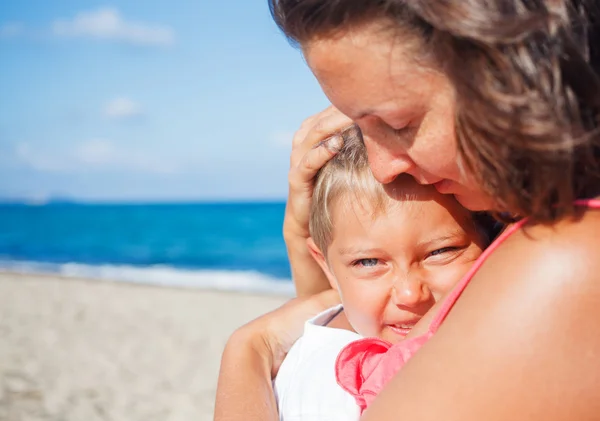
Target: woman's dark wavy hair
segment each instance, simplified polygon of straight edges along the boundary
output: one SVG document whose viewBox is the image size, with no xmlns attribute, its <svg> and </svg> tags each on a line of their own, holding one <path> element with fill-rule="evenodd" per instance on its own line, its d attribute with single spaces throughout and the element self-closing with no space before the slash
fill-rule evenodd
<svg viewBox="0 0 600 421">
<path fill-rule="evenodd" d="M 497 210 L 515 215 L 532 217 L 537 222 L 548 223 L 575 212 L 573 202 L 576 198 L 593 197 L 600 194 L 600 19 L 599 0 L 273 0 L 268 0 L 274 20 L 292 43 L 302 44 L 315 38 L 333 36 L 355 25 L 378 19 L 386 19 L 399 34 L 413 34 L 453 84 L 457 95 L 456 130 L 459 151 L 468 170 L 476 176 L 482 188 L 497 201 Z"/>
</svg>

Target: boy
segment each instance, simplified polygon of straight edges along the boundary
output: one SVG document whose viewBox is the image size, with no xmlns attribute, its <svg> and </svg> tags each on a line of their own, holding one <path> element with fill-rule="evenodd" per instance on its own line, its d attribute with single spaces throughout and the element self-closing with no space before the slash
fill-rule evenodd
<svg viewBox="0 0 600 421">
<path fill-rule="evenodd" d="M 339 153 L 320 170 L 314 188 L 309 227 L 311 236 L 307 244 L 311 253 L 326 275 L 332 287 L 340 293 L 342 305 L 327 311 L 306 322 L 304 334 L 291 349 L 280 369 L 274 384 L 281 421 L 358 419 L 363 408 L 356 403 L 354 398 L 336 383 L 335 365 L 338 354 L 346 345 L 363 337 L 375 337 L 392 344 L 402 341 L 422 317 L 460 280 L 490 241 L 485 228 L 476 215 L 462 207 L 452 196 L 442 195 L 432 186 L 418 185 L 411 176 L 401 176 L 386 186 L 379 184 L 371 174 L 364 145 L 357 129 L 353 127 L 344 133 L 344 145 Z M 335 328 L 333 323 L 344 324 L 344 317 L 350 323 L 346 329 Z"/>
</svg>

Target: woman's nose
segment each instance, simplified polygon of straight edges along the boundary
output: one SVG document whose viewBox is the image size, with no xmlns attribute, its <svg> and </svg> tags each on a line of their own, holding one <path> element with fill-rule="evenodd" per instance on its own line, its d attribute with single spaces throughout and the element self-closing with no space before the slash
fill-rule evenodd
<svg viewBox="0 0 600 421">
<path fill-rule="evenodd" d="M 417 280 L 411 279 L 407 277 L 396 282 L 393 286 L 392 297 L 394 304 L 400 307 L 417 307 L 426 302 L 429 302 L 432 298 L 432 294 L 427 285 Z"/>
<path fill-rule="evenodd" d="M 374 176 L 377 181 L 383 184 L 387 184 L 393 181 L 399 175 L 403 173 L 411 173 L 415 166 L 411 159 L 404 153 L 397 151 L 392 151 L 385 145 L 371 140 L 365 136 L 365 143 L 368 157 L 369 165 Z"/>
</svg>

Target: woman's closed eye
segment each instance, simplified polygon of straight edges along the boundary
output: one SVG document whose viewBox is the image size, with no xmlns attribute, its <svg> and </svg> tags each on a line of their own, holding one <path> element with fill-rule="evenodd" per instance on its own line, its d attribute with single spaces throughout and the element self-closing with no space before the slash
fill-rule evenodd
<svg viewBox="0 0 600 421">
<path fill-rule="evenodd" d="M 412 129 L 412 127 L 408 126 L 406 126 L 399 129 L 393 129 L 393 131 L 396 136 L 404 136 L 411 133 Z"/>
<path fill-rule="evenodd" d="M 411 141 L 411 143 L 413 139 L 419 130 L 420 125 L 417 121 L 415 124 L 414 120 L 408 123 L 402 127 L 396 127 L 390 126 L 395 136 L 398 140 Z"/>
</svg>

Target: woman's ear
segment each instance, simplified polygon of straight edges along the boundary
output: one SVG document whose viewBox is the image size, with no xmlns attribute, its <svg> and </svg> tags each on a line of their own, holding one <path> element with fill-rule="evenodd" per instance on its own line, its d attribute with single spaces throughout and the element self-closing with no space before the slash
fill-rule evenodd
<svg viewBox="0 0 600 421">
<path fill-rule="evenodd" d="M 334 275 L 331 271 L 325 257 L 323 253 L 311 237 L 307 237 L 307 246 L 310 253 L 314 259 L 321 268 L 325 274 L 331 286 L 334 290 L 338 290 L 338 286 Z"/>
</svg>

